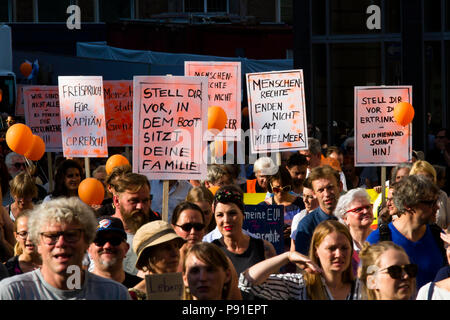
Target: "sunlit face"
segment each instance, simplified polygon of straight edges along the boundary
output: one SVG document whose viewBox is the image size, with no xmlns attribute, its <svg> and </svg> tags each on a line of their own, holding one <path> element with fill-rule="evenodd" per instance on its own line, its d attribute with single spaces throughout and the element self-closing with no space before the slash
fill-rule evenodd
<svg viewBox="0 0 450 320">
<path fill-rule="evenodd" d="M 190 254 L 186 259 L 185 266 L 186 271 L 183 277 L 185 286 L 188 287 L 195 300 L 222 300 L 222 293 L 224 285 L 230 280 L 230 272 L 224 270 L 223 266 L 212 266 L 207 264 L 201 260 L 194 254 Z"/>
<path fill-rule="evenodd" d="M 28 217 L 21 217 L 16 220 L 17 231 L 15 232 L 15 236 L 16 240 L 19 244 L 19 246 L 26 255 L 30 255 L 34 253 L 36 253 L 36 246 L 30 241 L 28 231 L 28 227 L 27 225 L 28 221 Z"/>
<path fill-rule="evenodd" d="M 89 247 L 89 254 L 95 264 L 96 269 L 104 270 L 108 270 L 117 266 L 117 264 L 122 264 L 127 252 L 129 249 L 129 244 L 123 239 L 121 235 L 113 231 L 103 231 L 98 234 L 96 240 Z M 113 244 L 115 240 L 120 241 L 117 245 Z M 104 242 L 103 244 L 100 242 Z"/>
<path fill-rule="evenodd" d="M 306 165 L 302 166 L 295 165 L 290 168 L 286 167 L 289 172 L 291 176 L 293 185 L 297 187 L 302 185 L 306 177 L 307 171 L 307 167 Z"/>
<path fill-rule="evenodd" d="M 47 272 L 60 275 L 64 277 L 68 277 L 67 269 L 69 266 L 74 265 L 81 267 L 85 253 L 88 248 L 88 244 L 84 237 L 84 232 L 79 224 L 69 223 L 62 224 L 57 222 L 46 224 L 41 231 L 41 233 L 37 247 L 42 259 L 42 271 L 43 273 Z M 52 243 L 46 242 L 53 236 L 61 232 L 69 233 L 73 236 L 57 236 L 56 242 Z"/>
<path fill-rule="evenodd" d="M 128 191 L 128 190 L 114 197 L 115 205 L 119 207 L 123 215 L 124 214 L 130 214 L 134 211 L 140 211 L 144 213 L 149 213 L 150 211 L 151 205 L 150 190 L 148 186 L 144 185 L 136 192 L 132 192 Z"/>
<path fill-rule="evenodd" d="M 329 178 L 322 178 L 312 181 L 312 185 L 314 193 L 318 201 L 319 205 L 324 212 L 330 215 L 336 207 L 339 197 L 341 189 L 339 184 L 336 180 L 334 176 Z"/>
<path fill-rule="evenodd" d="M 370 227 L 374 219 L 373 215 L 372 206 L 369 200 L 365 198 L 355 198 L 351 203 L 347 209 L 347 213 L 344 216 L 344 220 L 350 228 L 361 229 L 366 229 Z"/>
<path fill-rule="evenodd" d="M 303 199 L 307 212 L 309 212 L 317 208 L 319 205 L 317 198 L 316 198 L 312 189 L 304 187 L 303 190 Z"/>
<path fill-rule="evenodd" d="M 299 153 L 303 155 L 307 158 L 309 164 L 309 168 L 313 168 L 319 166 L 321 161 L 321 157 L 320 153 L 318 154 L 314 154 L 312 153 L 308 150 L 300 150 Z"/>
<path fill-rule="evenodd" d="M 65 176 L 64 181 L 66 188 L 70 191 L 77 191 L 79 185 L 81 181 L 81 175 L 80 171 L 76 168 L 67 168 Z"/>
<path fill-rule="evenodd" d="M 329 156 L 330 158 L 334 158 L 334 159 L 338 160 L 339 163 L 342 169 L 344 158 L 342 153 L 340 154 L 339 154 L 336 152 L 332 152 Z"/>
<path fill-rule="evenodd" d="M 153 272 L 158 274 L 176 272 L 178 268 L 180 257 L 180 243 L 177 239 L 173 239 L 173 240 L 160 244 L 151 249 L 151 253 L 149 257 L 149 263 Z"/>
<path fill-rule="evenodd" d="M 26 197 L 22 198 L 22 197 L 13 196 L 13 198 L 17 206 L 17 208 L 19 211 L 20 212 L 26 209 L 31 209 L 33 206 L 32 197 Z"/>
<path fill-rule="evenodd" d="M 386 199 L 386 206 L 390 216 L 397 214 L 398 213 L 398 209 L 396 207 L 394 203 L 393 198 L 394 189 L 390 188 L 389 187 L 388 192 Z"/>
<path fill-rule="evenodd" d="M 262 175 L 260 171 L 257 171 L 255 175 L 258 184 L 262 189 L 266 190 L 267 188 L 268 182 L 268 178 L 271 176 L 263 175 Z"/>
<path fill-rule="evenodd" d="M 325 272 L 344 272 L 350 266 L 351 258 L 351 251 L 352 245 L 349 240 L 344 234 L 335 231 L 327 235 L 322 241 L 319 245 L 316 250 L 316 255 L 320 261 L 321 267 Z"/>
<path fill-rule="evenodd" d="M 200 201 L 194 203 L 199 206 L 203 213 L 205 220 L 205 226 L 209 226 L 213 217 L 212 208 L 212 204 L 206 201 Z"/>
<path fill-rule="evenodd" d="M 231 237 L 233 235 L 242 231 L 243 220 L 244 218 L 243 214 L 237 205 L 233 203 L 228 203 L 226 204 L 218 202 L 216 206 L 215 211 L 215 215 L 216 223 L 221 234 L 225 236 Z"/>
<path fill-rule="evenodd" d="M 204 226 L 204 223 L 201 212 L 191 209 L 184 209 L 179 215 L 176 225 L 173 226 L 176 233 L 181 237 L 187 241 L 188 245 L 192 245 L 198 242 L 201 242 L 203 237 L 205 234 L 205 228 L 200 230 L 196 230 L 193 226 L 190 230 L 186 230 L 182 229 L 190 225 L 200 225 L 200 224 Z"/>
<path fill-rule="evenodd" d="M 404 252 L 394 249 L 389 249 L 382 254 L 379 258 L 379 262 L 378 266 L 380 271 L 376 273 L 375 291 L 378 299 L 381 300 L 406 300 L 410 299 L 415 289 L 415 278 L 410 278 L 403 269 L 402 279 L 394 279 L 390 276 L 385 268 L 395 265 L 405 265 L 410 263 L 408 256 Z"/>
</svg>

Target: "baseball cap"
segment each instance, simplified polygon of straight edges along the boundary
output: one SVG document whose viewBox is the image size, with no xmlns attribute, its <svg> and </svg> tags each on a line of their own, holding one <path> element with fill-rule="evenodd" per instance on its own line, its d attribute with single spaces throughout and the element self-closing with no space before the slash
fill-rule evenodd
<svg viewBox="0 0 450 320">
<path fill-rule="evenodd" d="M 127 237 L 123 224 L 121 220 L 117 218 L 109 216 L 102 216 L 98 218 L 97 219 L 97 236 L 101 233 L 109 231 L 110 232 L 115 231 L 113 232 L 117 232 L 122 235 L 125 240 Z"/>
</svg>

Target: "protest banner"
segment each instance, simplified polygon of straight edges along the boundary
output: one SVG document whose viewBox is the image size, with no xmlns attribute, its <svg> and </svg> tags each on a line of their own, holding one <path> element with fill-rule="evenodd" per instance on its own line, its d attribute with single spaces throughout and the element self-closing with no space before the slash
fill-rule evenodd
<svg viewBox="0 0 450 320">
<path fill-rule="evenodd" d="M 176 273 L 153 274 L 145 276 L 147 300 L 181 300 L 183 296 L 184 289 L 184 285 L 181 271 Z"/>
<path fill-rule="evenodd" d="M 252 153 L 282 152 L 300 150 L 304 150 L 308 148 L 307 139 L 307 123 L 306 116 L 303 74 L 302 70 L 287 70 L 289 71 L 272 72 L 252 73 L 246 74 L 247 81 L 248 103 L 250 123 L 250 144 Z"/>
<path fill-rule="evenodd" d="M 108 157 L 106 127 L 103 92 L 102 76 L 59 76 L 58 80 L 61 118 L 62 142 L 64 157 L 82 157 L 86 158 L 97 157 Z"/>
<path fill-rule="evenodd" d="M 244 216 L 243 229 L 251 233 L 255 236 L 264 240 L 271 242 L 275 248 L 278 255 L 284 252 L 284 238 L 283 234 L 284 214 L 284 205 L 245 205 L 244 210 Z"/>
<path fill-rule="evenodd" d="M 393 115 L 394 107 L 400 102 L 408 102 L 412 104 L 412 86 L 363 86 L 361 87 L 355 87 L 355 116 L 354 120 L 355 134 L 355 166 L 394 166 L 403 162 L 411 162 L 412 158 L 412 125 L 402 126 L 396 122 Z"/>
<path fill-rule="evenodd" d="M 30 128 L 33 134 L 41 137 L 45 144 L 46 152 L 58 152 L 62 151 L 61 129 L 61 123 L 58 86 L 25 86 L 23 90 L 24 109 L 25 121 Z"/>
<path fill-rule="evenodd" d="M 185 61 L 185 76 L 204 76 L 208 77 L 208 106 L 220 106 L 227 113 L 227 123 L 224 129 L 218 135 L 208 131 L 205 138 L 208 141 L 212 141 L 218 138 L 225 141 L 241 141 L 240 131 L 241 127 L 241 62 L 215 62 L 193 61 Z"/>
<path fill-rule="evenodd" d="M 202 138 L 207 124 L 207 100 L 202 98 L 207 86 L 207 77 L 159 76 L 134 76 L 133 119 L 133 171 L 146 175 L 151 180 L 204 180 L 206 176 L 206 163 L 203 159 L 203 152 L 206 148 L 206 143 Z"/>
<path fill-rule="evenodd" d="M 132 146 L 132 133 L 133 113 L 132 109 L 133 97 L 133 80 L 119 80 L 117 81 L 103 81 L 104 99 L 106 121 L 107 141 L 109 147 L 117 147 Z"/>
</svg>

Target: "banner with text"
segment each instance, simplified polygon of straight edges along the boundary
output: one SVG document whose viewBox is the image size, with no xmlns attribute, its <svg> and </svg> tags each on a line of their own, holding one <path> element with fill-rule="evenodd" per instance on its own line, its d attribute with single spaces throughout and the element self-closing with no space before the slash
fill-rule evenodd
<svg viewBox="0 0 450 320">
<path fill-rule="evenodd" d="M 307 122 L 306 118 L 303 74 L 303 70 L 290 70 L 284 71 L 257 73 L 252 73 L 246 74 L 250 124 L 251 153 L 282 152 L 300 150 L 304 150 L 308 148 L 307 139 Z"/>
<path fill-rule="evenodd" d="M 219 106 L 226 112 L 228 120 L 224 130 L 217 135 L 208 131 L 206 136 L 207 141 L 212 141 L 218 138 L 228 141 L 240 141 L 241 137 L 240 133 L 241 125 L 241 62 L 213 62 L 191 61 L 185 61 L 185 76 L 204 76 L 208 77 L 208 101 L 209 106 Z"/>
<path fill-rule="evenodd" d="M 206 162 L 203 158 L 203 152 L 206 148 L 206 142 L 202 138 L 204 133 L 207 129 L 207 100 L 202 98 L 207 91 L 207 77 L 159 76 L 134 76 L 133 119 L 133 171 L 146 175 L 151 180 L 155 179 L 170 180 L 187 180 L 191 179 L 202 180 L 206 179 Z"/>
<path fill-rule="evenodd" d="M 278 254 L 284 253 L 284 238 L 283 234 L 284 214 L 284 205 L 245 205 L 244 210 L 244 216 L 243 229 L 264 240 L 271 242 L 274 246 Z"/>
<path fill-rule="evenodd" d="M 412 104 L 412 86 L 359 86 L 354 88 L 355 100 L 355 117 L 354 121 L 355 133 L 355 166 L 395 166 L 400 163 L 405 162 L 409 162 L 413 159 L 411 155 L 412 149 L 412 123 L 404 127 L 397 123 L 394 117 L 394 107 L 400 102 L 408 102 Z"/>
<path fill-rule="evenodd" d="M 105 112 L 106 119 L 107 141 L 109 147 L 115 147 L 132 146 L 132 131 L 133 113 L 132 109 L 133 97 L 133 80 L 118 80 L 116 81 L 103 81 Z"/>
<path fill-rule="evenodd" d="M 62 147 L 61 124 L 58 86 L 25 86 L 23 90 L 24 109 L 25 121 L 30 128 L 33 134 L 42 138 L 45 144 L 46 152 L 62 152 Z"/>
<path fill-rule="evenodd" d="M 61 115 L 62 143 L 64 157 L 108 157 L 106 127 L 102 78 L 102 76 L 59 76 L 58 81 Z"/>
</svg>

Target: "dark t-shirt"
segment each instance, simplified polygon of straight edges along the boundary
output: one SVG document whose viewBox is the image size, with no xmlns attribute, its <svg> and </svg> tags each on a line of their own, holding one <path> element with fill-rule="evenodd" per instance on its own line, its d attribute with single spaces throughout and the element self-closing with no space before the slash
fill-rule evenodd
<svg viewBox="0 0 450 320">
<path fill-rule="evenodd" d="M 125 287 L 130 288 L 131 288 L 135 286 L 143 280 L 145 279 L 139 277 L 135 275 L 130 274 L 126 272 L 125 273 L 125 279 L 122 283 Z"/>
</svg>

